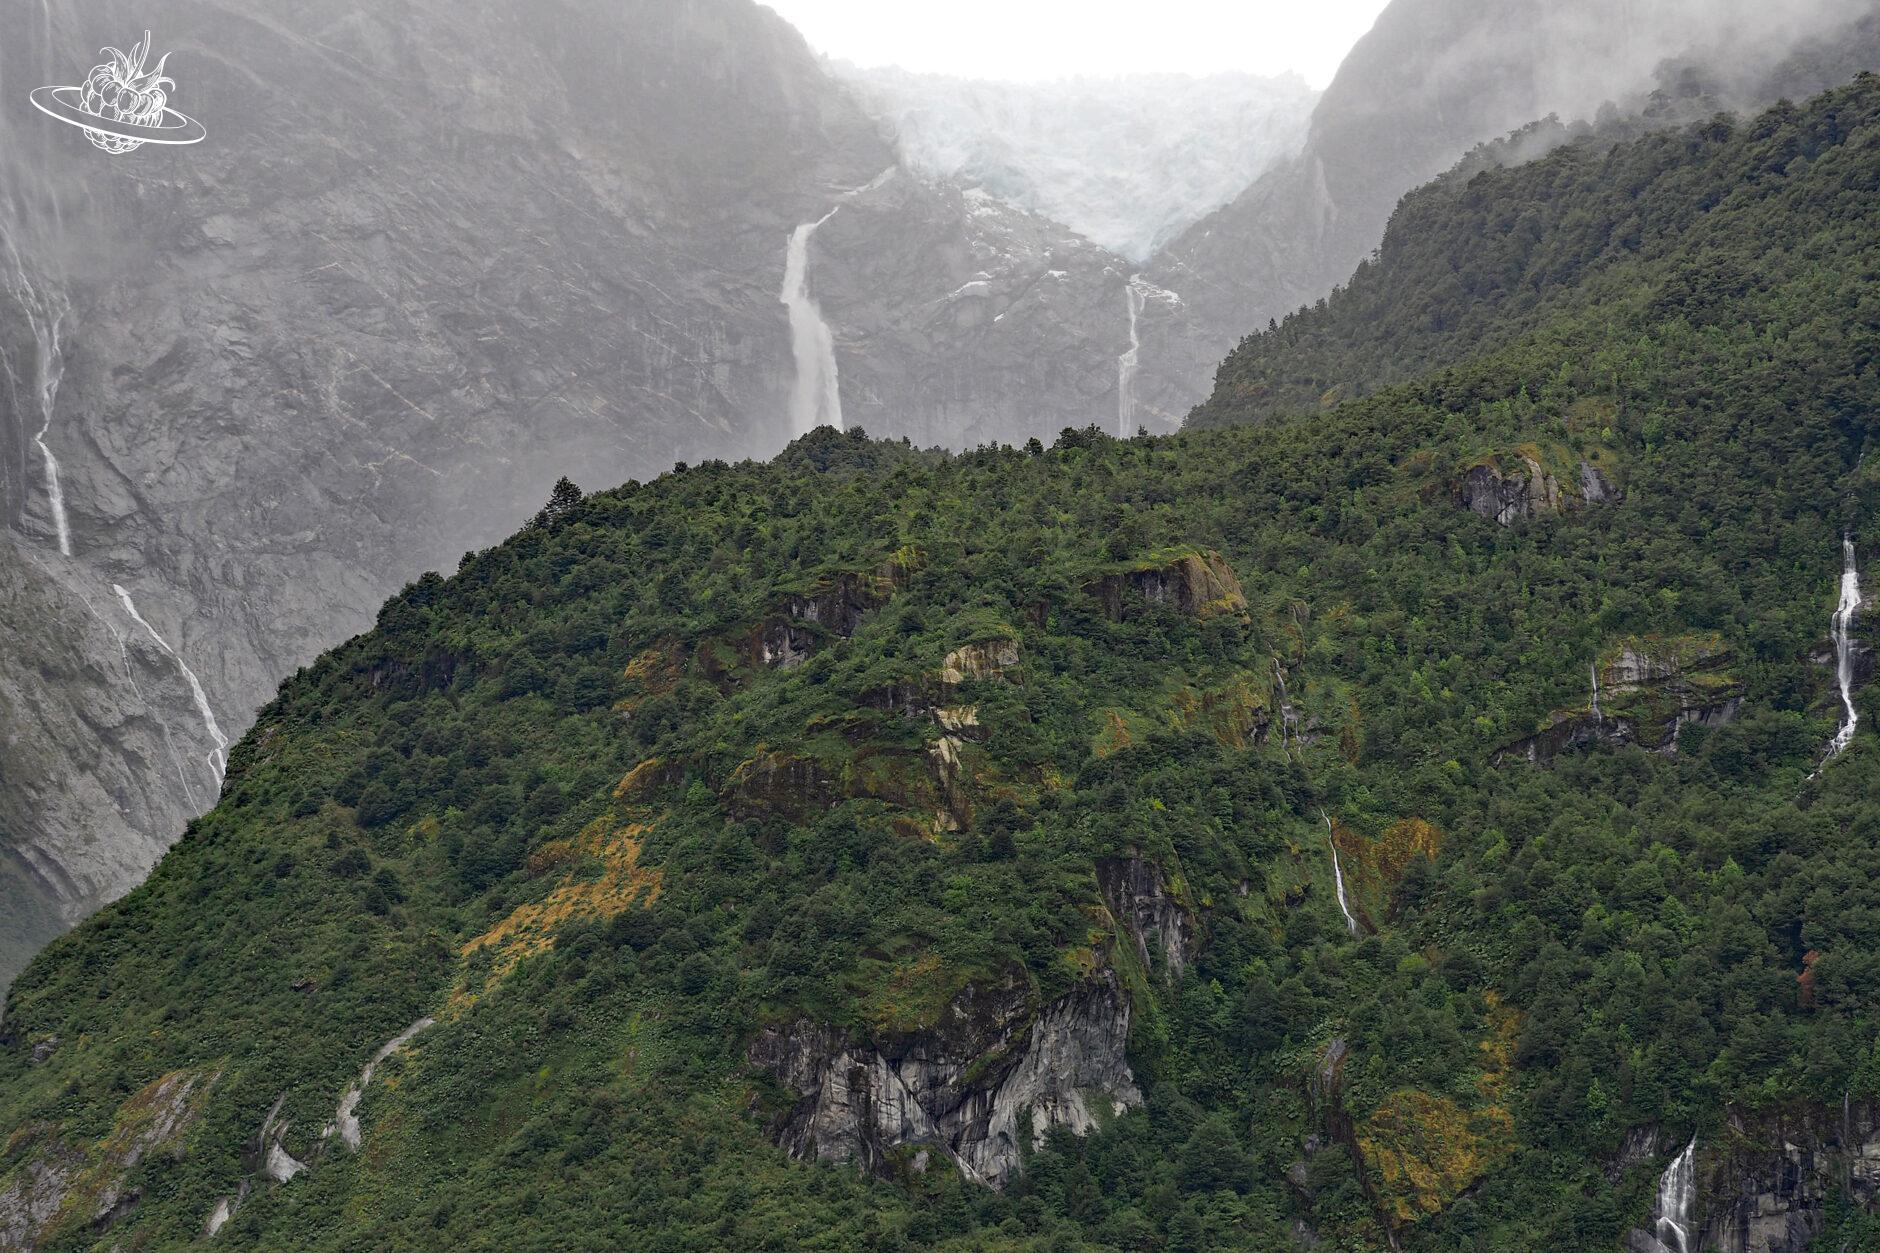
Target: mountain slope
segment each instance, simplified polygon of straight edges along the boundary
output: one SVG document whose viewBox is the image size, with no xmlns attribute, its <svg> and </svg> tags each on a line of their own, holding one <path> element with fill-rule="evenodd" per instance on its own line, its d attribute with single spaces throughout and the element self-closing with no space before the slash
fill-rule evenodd
<svg viewBox="0 0 1880 1253">
<path fill-rule="evenodd" d="M 7 110 L 0 127 L 10 193 L 0 213 L 0 484 L 16 563 L 50 581 L 0 647 L 0 688 L 25 690 L 79 663 L 112 690 L 45 687 L 51 742 L 0 741 L 10 796 L 0 854 L 0 917 L 36 919 L 25 942 L 45 938 L 48 903 L 63 925 L 130 887 L 219 786 L 215 769 L 197 770 L 219 734 L 240 734 L 283 677 L 368 623 L 386 594 L 513 530 L 565 471 L 605 484 L 706 457 L 768 455 L 787 442 L 797 366 L 782 289 L 792 234 L 895 165 L 894 149 L 783 21 L 748 0 L 555 0 L 498 10 L 407 0 L 363 9 L 351 0 L 231 6 L 214 0 L 166 0 L 138 18 L 171 50 L 177 102 L 208 121 L 211 140 L 185 152 L 142 151 L 113 162 L 33 110 Z M 1015 208 L 989 233 L 954 190 L 904 185 L 887 190 L 870 216 L 866 254 L 845 253 L 841 217 L 808 248 L 807 289 L 828 302 L 852 406 L 877 429 L 930 441 L 1020 439 L 1116 411 L 1114 362 L 1128 342 L 1120 261 Z M 0 83 L 68 81 L 100 42 L 127 40 L 90 6 L 50 0 L 0 47 Z M 946 296 L 984 269 L 1020 299 L 1052 269 L 1075 271 L 1065 299 L 1031 302 L 992 333 L 943 323 Z M 189 776 L 137 740 L 99 733 L 96 756 L 70 748 L 100 700 L 170 729 Z M 933 249 L 932 265 L 885 271 L 877 258 Z M 139 672 L 123 680 L 115 634 L 127 639 Z M 1058 386 L 1096 370 L 1091 396 Z"/>
<path fill-rule="evenodd" d="M 1832 1179 L 1871 1179 L 1880 989 L 1867 958 L 1879 759 L 1866 738 L 1811 780 L 1838 718 L 1830 670 L 1813 662 L 1834 611 L 1844 526 L 1861 538 L 1880 486 L 1857 462 L 1874 431 L 1874 218 L 1865 212 L 1880 134 L 1880 88 L 1871 79 L 1743 130 L 1813 154 L 1784 167 L 1786 215 L 1745 215 L 1737 244 L 1752 273 L 1720 317 L 1666 298 L 1685 271 L 1673 259 L 1595 309 L 1561 313 L 1486 354 L 1311 418 L 1126 443 L 1069 432 L 1056 449 L 943 455 L 821 431 L 767 465 L 710 463 L 586 498 L 559 492 L 537 526 L 388 602 L 375 628 L 289 682 L 233 755 L 225 798 L 130 896 L 50 947 L 17 982 L 0 1055 L 0 1237 L 56 1248 L 194 1239 L 218 1215 L 230 1243 L 311 1247 L 988 1243 L 1278 1248 L 1297 1231 L 1360 1248 L 1607 1247 L 1649 1216 L 1658 1168 L 1696 1131 L 1697 1216 L 1712 1237 L 1752 1211 L 1790 1228 L 1864 1239 L 1868 1191 L 1829 1204 Z M 1536 183 L 1496 171 L 1473 194 L 1519 201 Z M 1678 166 L 1683 148 L 1643 144 L 1614 158 Z M 1576 190 L 1593 216 L 1624 182 Z M 786 1160 L 859 1160 L 870 1174 Z"/>
<path fill-rule="evenodd" d="M 1875 189 L 1873 171 L 1851 176 L 1833 199 L 1824 198 L 1816 181 L 1794 173 L 1846 144 L 1849 121 L 1830 108 L 1798 126 L 1795 107 L 1785 106 L 1743 122 L 1722 115 L 1695 127 L 1658 133 L 1621 147 L 1591 136 L 1491 180 L 1464 167 L 1405 198 L 1374 262 L 1368 262 L 1317 311 L 1288 316 L 1276 330 L 1250 337 L 1222 365 L 1215 394 L 1190 420 L 1200 426 L 1307 412 L 1331 401 L 1358 396 L 1514 341 L 1555 320 L 1623 304 L 1639 290 L 1653 291 L 1657 312 L 1678 311 L 1698 325 L 1730 315 L 1746 287 L 1771 281 L 1764 259 L 1745 255 L 1741 240 L 1790 233 L 1782 265 L 1850 268 L 1863 277 L 1871 260 L 1837 228 Z"/>
<path fill-rule="evenodd" d="M 1400 196 L 1451 167 L 1467 150 L 1555 113 L 1567 121 L 1590 120 L 1606 105 L 1628 115 L 1648 111 L 1652 88 L 1678 90 L 1688 77 L 1716 108 L 1762 107 L 1786 92 L 1812 93 L 1870 66 L 1870 57 L 1842 63 L 1824 81 L 1812 67 L 1835 56 L 1823 46 L 1872 50 L 1871 0 L 1813 0 L 1782 6 L 1700 0 L 1648 5 L 1629 0 L 1576 0 L 1568 5 L 1526 0 L 1394 0 L 1350 53 L 1316 108 L 1304 152 L 1267 173 L 1238 198 L 1173 241 L 1146 270 L 1153 283 L 1182 293 L 1197 327 L 1229 326 L 1241 335 L 1325 296 L 1377 247 Z M 1215 341 L 1218 357 L 1232 341 Z"/>
</svg>

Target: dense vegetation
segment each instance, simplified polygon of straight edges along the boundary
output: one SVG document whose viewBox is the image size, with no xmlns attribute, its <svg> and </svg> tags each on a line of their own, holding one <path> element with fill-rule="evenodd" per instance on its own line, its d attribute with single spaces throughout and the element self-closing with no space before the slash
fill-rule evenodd
<svg viewBox="0 0 1880 1253">
<path fill-rule="evenodd" d="M 1385 257 L 1340 297 L 1243 348 L 1208 413 L 1233 428 L 1130 443 L 1069 431 L 1055 447 L 942 455 L 820 431 L 767 465 L 705 465 L 585 498 L 564 490 L 529 530 L 389 602 L 376 627 L 289 682 L 233 757 L 227 791 L 142 888 L 45 952 L 14 985 L 0 1067 L 0 1189 L 53 1162 L 102 1163 L 170 1073 L 213 1079 L 184 1155 L 148 1154 L 125 1177 L 143 1199 L 104 1227 L 90 1191 L 47 1224 L 54 1247 L 182 1244 L 256 1167 L 250 1145 L 278 1097 L 302 1178 L 254 1189 L 219 1239 L 257 1248 L 1280 1247 L 1301 1218 L 1334 1248 L 1498 1249 L 1611 1247 L 1648 1206 L 1655 1166 L 1608 1186 L 1601 1167 L 1633 1125 L 1714 1130 L 1730 1108 L 1880 1098 L 1880 760 L 1867 739 L 1810 781 L 1837 720 L 1819 651 L 1835 600 L 1842 530 L 1870 518 L 1880 486 L 1859 464 L 1875 418 L 1880 82 L 1869 79 L 1803 107 L 1438 187 L 1406 209 Z M 1003 1193 L 939 1173 L 891 1182 L 786 1160 L 765 1135 L 782 1097 L 744 1052 L 760 1026 L 805 1016 L 866 1035 L 922 1029 L 964 987 L 1015 977 L 1044 1003 L 1114 957 L 1095 867 L 1130 852 L 1158 863 L 1203 939 L 1184 978 L 1133 970 L 1130 1062 L 1147 1100 L 1083 1140 L 1058 1133 Z M 1610 745 L 1566 752 L 1545 769 L 1497 753 L 1588 702 L 1588 666 L 1638 640 L 1671 652 L 1713 639 L 1742 710 L 1728 725 L 1685 727 L 1675 756 Z M 1541 469 L 1596 463 L 1625 493 L 1605 506 L 1574 497 L 1503 528 L 1458 503 L 1469 470 L 1529 458 Z M 364 1098 L 365 1152 L 318 1151 L 319 1129 L 372 1049 L 424 1013 L 440 1019 Z M 961 647 L 1010 641 L 1018 664 L 944 685 L 978 725 L 951 739 L 957 771 L 932 768 L 945 725 L 904 711 Z M 1222 555 L 1245 593 L 1191 606 L 1144 601 L 1128 577 Z M 802 664 L 766 665 L 764 633 L 817 595 L 854 610 L 839 629 L 796 621 Z M 1360 935 L 1348 933 L 1333 895 L 1327 823 L 1349 868 Z M 1329 379 L 1373 395 L 1284 421 Z M 1317 1078 L 1345 1045 L 1340 1084 Z"/>
<path fill-rule="evenodd" d="M 1704 123 L 1614 145 L 1601 130 L 1563 143 L 1569 132 L 1550 121 L 1494 148 L 1506 155 L 1542 142 L 1561 144 L 1543 158 L 1509 169 L 1481 169 L 1486 157 L 1474 160 L 1405 198 L 1377 255 L 1329 298 L 1244 341 L 1221 368 L 1216 392 L 1191 425 L 1206 426 L 1303 412 L 1365 394 L 1522 339 L 1565 318 L 1582 319 L 1628 309 L 1642 293 L 1656 304 L 1644 316 L 1682 315 L 1695 330 L 1734 316 L 1742 298 L 1805 267 L 1861 265 L 1862 232 L 1847 230 L 1848 220 L 1871 213 L 1871 160 L 1851 138 L 1868 120 L 1859 93 L 1837 95 L 1805 112 L 1786 102 L 1751 120 L 1720 115 Z M 1771 259 L 1749 241 L 1784 240 L 1784 255 Z M 1810 166 L 1824 157 L 1845 168 L 1818 178 Z"/>
</svg>

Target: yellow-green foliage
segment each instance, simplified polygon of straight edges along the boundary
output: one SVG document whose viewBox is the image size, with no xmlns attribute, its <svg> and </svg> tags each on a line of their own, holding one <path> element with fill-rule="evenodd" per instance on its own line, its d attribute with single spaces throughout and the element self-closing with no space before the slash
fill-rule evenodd
<svg viewBox="0 0 1880 1253">
<path fill-rule="evenodd" d="M 566 864 L 570 871 L 544 900 L 518 906 L 488 930 L 460 946 L 464 957 L 488 949 L 493 958 L 488 982 L 500 980 L 525 958 L 553 947 L 557 932 L 572 920 L 609 918 L 631 907 L 651 907 L 663 888 L 663 872 L 639 864 L 646 836 L 658 819 L 631 822 L 611 813 L 593 821 L 574 840 L 553 842 L 536 851 L 530 864 L 541 872 Z"/>
<path fill-rule="evenodd" d="M 1497 1105 L 1470 1112 L 1448 1097 L 1413 1089 L 1400 1089 L 1387 1097 L 1359 1129 L 1358 1142 L 1363 1158 L 1381 1182 L 1381 1195 L 1388 1212 L 1398 1223 L 1411 1223 L 1440 1212 L 1513 1149 L 1513 1118 Z"/>
<path fill-rule="evenodd" d="M 1343 824 L 1334 822 L 1332 837 L 1338 850 L 1349 894 L 1355 898 L 1360 911 L 1375 923 L 1391 915 L 1392 895 L 1416 859 L 1435 861 L 1444 838 L 1440 829 L 1420 818 L 1405 818 L 1392 823 L 1374 839 L 1367 839 Z"/>
<path fill-rule="evenodd" d="M 1400 1089 L 1387 1096 L 1357 1130 L 1360 1154 L 1381 1181 L 1380 1197 L 1395 1223 L 1411 1223 L 1438 1213 L 1515 1150 L 1514 1117 L 1501 1102 L 1507 1088 L 1521 1016 L 1490 989 L 1483 996 L 1488 1033 L 1479 1044 L 1478 1101 L 1469 1108 L 1450 1097 L 1411 1088 Z"/>
</svg>

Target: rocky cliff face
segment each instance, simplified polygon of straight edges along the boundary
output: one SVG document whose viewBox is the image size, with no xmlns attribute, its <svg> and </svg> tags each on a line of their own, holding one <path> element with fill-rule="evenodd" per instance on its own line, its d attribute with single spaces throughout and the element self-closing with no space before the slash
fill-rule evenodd
<svg viewBox="0 0 1880 1253">
<path fill-rule="evenodd" d="M 9 921 L 27 948 L 131 885 L 216 790 L 200 740 L 239 736 L 284 675 L 370 622 L 377 604 L 403 583 L 510 532 L 566 473 L 594 487 L 651 475 L 675 461 L 771 454 L 787 440 L 795 363 L 781 291 L 789 236 L 895 165 L 893 148 L 786 24 L 749 0 L 563 0 L 471 11 L 426 0 L 362 7 L 350 0 L 231 6 L 216 0 L 167 0 L 135 16 L 173 56 L 174 102 L 206 121 L 211 138 L 195 149 L 103 158 L 74 130 L 22 109 L 0 118 L 0 145 L 13 194 L 0 213 L 0 489 L 17 575 L 0 677 L 41 729 L 0 744 L 8 873 Z M 1057 225 L 956 189 L 898 175 L 851 199 L 813 240 L 807 282 L 829 311 L 850 424 L 957 446 L 1113 422 L 1129 317 L 1121 262 Z M 72 0 L 50 0 L 0 51 L 6 89 L 81 76 L 100 40 L 130 38 Z M 814 645 L 783 630 L 765 645 L 786 662 Z M 0 983 L 18 960 L 0 952 Z"/>
<path fill-rule="evenodd" d="M 1695 1223 L 1690 1241 L 1690 1253 L 1714 1250 L 1720 1253 L 1806 1253 L 1825 1230 L 1828 1202 L 1837 1195 L 1870 1212 L 1880 1205 L 1880 1110 L 1870 1105 L 1848 1103 L 1838 1110 L 1815 1107 L 1775 1110 L 1755 1115 L 1732 1114 L 1718 1144 L 1700 1144 L 1696 1157 Z M 1666 1253 L 1668 1247 L 1656 1231 L 1657 1212 L 1650 1223 L 1627 1234 L 1627 1247 L 1637 1253 Z M 1628 1139 L 1628 1149 L 1634 1148 L 1650 1137 L 1638 1132 Z"/>
<path fill-rule="evenodd" d="M 108 589 L 81 580 L 63 581 L 40 554 L 0 541 L 0 731 L 0 985 L 40 945 L 102 903 L 132 888 L 196 812 L 214 802 L 220 781 L 209 759 L 215 748 L 194 712 L 174 663 L 122 616 Z"/>
<path fill-rule="evenodd" d="M 1130 857 L 1099 863 L 1098 876 L 1104 900 L 1123 931 L 1134 943 L 1144 970 L 1160 970 L 1165 981 L 1177 981 L 1196 954 L 1196 926 L 1189 912 L 1175 897 L 1160 866 L 1140 857 Z"/>
<path fill-rule="evenodd" d="M 1715 636 L 1691 635 L 1672 637 L 1628 638 L 1611 645 L 1593 666 L 1589 678 L 1589 701 L 1586 707 L 1555 711 L 1544 729 L 1509 746 L 1498 755 L 1499 761 L 1522 760 L 1546 765 L 1563 750 L 1596 743 L 1637 744 L 1656 752 L 1676 753 L 1682 728 L 1694 724 L 1717 727 L 1734 719 L 1742 706 L 1743 686 L 1731 671 L 1732 655 Z"/>
<path fill-rule="evenodd" d="M 1457 485 L 1456 494 L 1462 506 L 1504 528 L 1522 520 L 1580 509 L 1586 506 L 1617 503 L 1621 493 L 1604 472 L 1590 461 L 1580 460 L 1572 474 L 1558 475 L 1544 466 L 1535 454 L 1520 453 L 1491 459 L 1470 468 Z"/>
<path fill-rule="evenodd" d="M 1115 975 L 1105 970 L 1088 983 L 1056 1001 L 1037 1006 L 1024 984 L 969 988 L 945 1008 L 940 1022 L 926 1029 L 880 1033 L 867 1039 L 804 1021 L 764 1030 L 750 1045 L 750 1061 L 774 1076 L 795 1101 L 772 1128 L 779 1143 L 794 1157 L 855 1162 L 874 1173 L 923 1172 L 945 1158 L 972 1181 L 1002 1187 L 1019 1168 L 1022 1155 L 1058 1125 L 1080 1134 L 1143 1100 L 1124 1056 L 1131 1013 Z"/>
</svg>

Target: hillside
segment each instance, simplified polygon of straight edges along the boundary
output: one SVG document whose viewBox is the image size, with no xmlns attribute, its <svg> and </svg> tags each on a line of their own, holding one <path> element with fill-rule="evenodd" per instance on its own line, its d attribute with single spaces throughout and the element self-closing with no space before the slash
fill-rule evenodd
<svg viewBox="0 0 1880 1253">
<path fill-rule="evenodd" d="M 1788 104 L 1742 122 L 1723 114 L 1691 127 L 1655 133 L 1622 145 L 1592 133 L 1530 163 L 1488 176 L 1470 163 L 1404 198 L 1378 254 L 1316 310 L 1299 312 L 1243 342 L 1219 371 L 1215 394 L 1189 420 L 1195 427 L 1299 413 L 1365 394 L 1525 337 L 1542 327 L 1646 304 L 1645 318 L 1681 315 L 1699 327 L 1736 316 L 1737 301 L 1750 289 L 1794 282 L 1793 294 L 1806 300 L 1803 271 L 1823 267 L 1871 280 L 1871 239 L 1851 223 L 1874 190 L 1876 170 L 1849 137 L 1864 122 L 1858 101 L 1805 114 Z M 1778 237 L 1785 246 L 1769 255 L 1764 242 Z M 1832 169 L 1811 168 L 1826 157 Z"/>
<path fill-rule="evenodd" d="M 561 488 L 531 528 L 394 597 L 367 632 L 292 678 L 231 755 L 226 792 L 138 890 L 45 950 L 15 983 L 0 1042 L 0 1246 L 172 1248 L 213 1229 L 231 1247 L 1279 1248 L 1302 1236 L 1347 1249 L 1609 1248 L 1651 1220 L 1658 1175 L 1694 1133 L 1695 1214 L 1709 1247 L 1757 1224 L 1872 1248 L 1880 1109 L 1872 886 L 1880 872 L 1880 762 L 1867 731 L 1814 778 L 1839 719 L 1827 644 L 1848 528 L 1864 543 L 1880 484 L 1859 459 L 1874 434 L 1880 83 L 1873 78 L 1731 130 L 1625 146 L 1604 159 L 1615 176 L 1679 161 L 1693 202 L 1729 173 L 1781 187 L 1781 210 L 1732 218 L 1739 275 L 1706 297 L 1712 245 L 1696 226 L 1637 268 L 1586 266 L 1597 302 L 1485 314 L 1475 347 L 1364 343 L 1329 307 L 1290 324 L 1309 372 L 1346 360 L 1379 391 L 1307 416 L 1121 443 L 1090 430 L 1041 446 L 950 455 L 820 430 L 767 464 L 710 462 L 589 496 Z M 1533 257 L 1585 255 L 1572 232 L 1616 187 L 1496 170 L 1467 187 L 1540 233 Z M 1421 268 L 1379 266 L 1375 307 L 1406 308 Z"/>
</svg>

